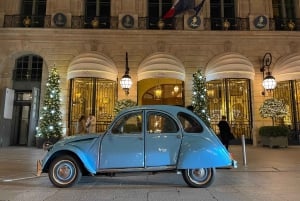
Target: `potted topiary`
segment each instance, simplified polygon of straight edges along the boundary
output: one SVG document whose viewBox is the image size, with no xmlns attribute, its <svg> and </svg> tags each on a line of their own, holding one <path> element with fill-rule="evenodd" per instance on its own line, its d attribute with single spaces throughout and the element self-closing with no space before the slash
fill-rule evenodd
<svg viewBox="0 0 300 201">
<path fill-rule="evenodd" d="M 288 114 L 287 108 L 283 100 L 280 100 L 273 98 L 269 99 L 266 99 L 263 103 L 261 107 L 259 109 L 260 115 L 264 118 L 272 118 L 272 126 L 264 126 L 259 129 L 259 135 L 261 138 L 262 145 L 268 146 L 271 147 L 287 147 L 288 145 L 288 138 L 289 130 L 286 126 L 282 125 L 274 126 L 275 119 L 279 119 L 282 123 L 283 122 L 283 118 Z"/>
<path fill-rule="evenodd" d="M 137 104 L 136 102 L 130 99 L 121 99 L 123 100 L 119 100 L 115 102 L 114 113 L 115 115 L 119 113 L 121 110 L 132 107 L 136 106 Z"/>
</svg>

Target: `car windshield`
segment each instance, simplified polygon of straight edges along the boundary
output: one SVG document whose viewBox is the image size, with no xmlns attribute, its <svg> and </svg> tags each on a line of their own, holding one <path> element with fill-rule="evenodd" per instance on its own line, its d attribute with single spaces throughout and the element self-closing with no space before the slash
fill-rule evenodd
<svg viewBox="0 0 300 201">
<path fill-rule="evenodd" d="M 181 112 L 177 115 L 180 121 L 183 128 L 185 132 L 190 133 L 201 133 L 203 130 L 203 128 L 201 124 L 192 116 L 188 114 Z"/>
</svg>

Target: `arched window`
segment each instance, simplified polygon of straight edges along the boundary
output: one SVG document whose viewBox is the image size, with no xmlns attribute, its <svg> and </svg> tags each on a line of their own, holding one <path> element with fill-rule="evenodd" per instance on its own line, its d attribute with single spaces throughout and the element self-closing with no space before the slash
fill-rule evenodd
<svg viewBox="0 0 300 201">
<path fill-rule="evenodd" d="M 85 16 L 86 28 L 110 28 L 111 5 L 111 1 L 109 0 L 86 0 L 85 3 Z M 97 21 L 97 22 L 96 26 L 95 24 L 93 26 L 93 19 L 95 23 L 95 21 Z"/>
<path fill-rule="evenodd" d="M 14 81 L 41 81 L 42 76 L 43 58 L 37 55 L 25 55 L 27 56 L 23 56 L 17 59 L 15 64 L 14 75 L 13 77 Z"/>
<path fill-rule="evenodd" d="M 214 30 L 221 30 L 226 29 L 224 30 L 231 29 L 236 29 L 236 26 L 231 26 L 236 24 L 235 13 L 235 0 L 211 0 L 210 2 L 211 8 L 210 6 L 211 24 L 211 29 Z"/>
<path fill-rule="evenodd" d="M 168 78 L 151 78 L 149 79 L 141 80 L 138 84 L 138 88 L 140 93 L 138 102 L 142 105 L 157 105 L 161 104 L 168 105 L 177 105 L 184 106 L 184 94 L 183 96 L 184 91 L 183 89 L 184 83 L 180 80 Z"/>
</svg>

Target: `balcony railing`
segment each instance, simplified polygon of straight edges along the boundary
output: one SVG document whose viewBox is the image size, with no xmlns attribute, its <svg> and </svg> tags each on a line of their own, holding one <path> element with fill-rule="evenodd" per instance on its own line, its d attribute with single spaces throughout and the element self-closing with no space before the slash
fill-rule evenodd
<svg viewBox="0 0 300 201">
<path fill-rule="evenodd" d="M 211 18 L 205 20 L 210 20 L 211 28 L 210 26 L 211 30 L 237 30 L 242 31 L 250 30 L 249 25 L 249 18 Z"/>
<path fill-rule="evenodd" d="M 71 24 L 69 28 L 78 29 L 118 29 L 120 28 L 119 24 L 120 19 L 116 16 L 112 17 L 96 17 L 97 23 L 94 17 L 80 16 L 71 16 Z M 229 30 L 246 31 L 250 31 L 250 23 L 249 18 L 204 18 L 202 22 L 203 24 L 204 30 L 217 30 L 224 31 Z M 157 29 L 166 30 L 184 30 L 184 17 L 178 17 L 161 21 L 161 19 L 157 17 L 139 17 L 137 22 L 137 26 L 133 28 L 142 30 L 145 29 L 155 30 Z M 38 16 L 34 15 L 30 16 L 20 15 L 5 15 L 3 27 L 35 27 L 40 28 L 44 27 L 48 28 L 51 27 L 52 20 L 50 15 L 42 16 Z M 269 18 L 269 25 L 268 29 L 272 31 L 300 31 L 300 18 L 291 19 L 277 18 Z"/>
<path fill-rule="evenodd" d="M 4 27 L 44 27 L 45 25 L 45 20 L 46 16 L 41 16 L 33 15 L 29 16 L 23 15 L 5 15 L 4 22 Z"/>
<path fill-rule="evenodd" d="M 290 31 L 299 31 L 300 29 L 300 19 L 298 18 L 293 19 L 285 18 L 272 18 L 274 25 L 274 30 L 285 31 L 289 30 Z"/>
</svg>

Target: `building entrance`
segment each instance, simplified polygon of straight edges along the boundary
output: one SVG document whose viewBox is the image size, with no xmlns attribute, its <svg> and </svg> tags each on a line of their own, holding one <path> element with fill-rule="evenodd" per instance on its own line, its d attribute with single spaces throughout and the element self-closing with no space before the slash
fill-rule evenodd
<svg viewBox="0 0 300 201">
<path fill-rule="evenodd" d="M 14 114 L 13 125 L 13 140 L 12 145 L 23 145 L 27 146 L 28 142 L 28 132 L 29 128 L 30 110 L 30 102 L 26 102 L 22 103 L 16 103 L 16 105 L 14 107 L 13 116 Z"/>
<path fill-rule="evenodd" d="M 116 90 L 117 86 L 115 81 L 97 78 L 75 78 L 71 80 L 70 102 L 69 129 L 69 135 L 73 135 L 76 134 L 76 127 L 78 120 L 82 115 L 88 118 L 89 114 L 93 114 L 96 118 L 96 132 L 101 132 L 105 131 L 107 127 L 110 123 L 114 115 L 113 109 L 116 98 Z"/>
<path fill-rule="evenodd" d="M 34 143 L 38 118 L 39 91 L 40 90 L 34 87 L 32 91 L 15 91 L 15 100 L 13 110 L 13 114 L 11 130 L 11 145 L 31 146 L 35 144 Z"/>
</svg>

